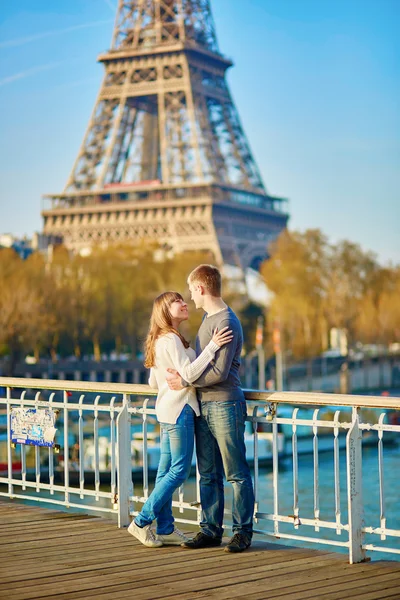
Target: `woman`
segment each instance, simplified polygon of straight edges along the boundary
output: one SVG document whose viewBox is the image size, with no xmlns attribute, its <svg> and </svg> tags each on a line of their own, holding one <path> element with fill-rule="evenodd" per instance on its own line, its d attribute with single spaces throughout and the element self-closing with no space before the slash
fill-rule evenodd
<svg viewBox="0 0 400 600">
<path fill-rule="evenodd" d="M 175 527 L 172 511 L 172 494 L 187 478 L 190 471 L 194 445 L 194 418 L 200 414 L 195 389 L 191 386 L 179 391 L 170 390 L 166 381 L 167 368 L 176 369 L 189 384 L 196 380 L 214 357 L 219 348 L 232 340 L 232 332 L 226 327 L 219 332 L 215 332 L 211 341 L 197 359 L 195 352 L 179 331 L 180 324 L 188 319 L 188 308 L 181 295 L 175 292 L 165 292 L 155 299 L 145 346 L 145 367 L 151 368 L 149 386 L 158 389 L 156 405 L 156 416 L 161 425 L 161 455 L 154 489 L 139 513 L 129 526 L 128 531 L 147 547 L 159 547 L 163 545 L 180 545 L 188 539 Z M 151 527 L 151 522 L 157 521 L 156 536 Z"/>
</svg>

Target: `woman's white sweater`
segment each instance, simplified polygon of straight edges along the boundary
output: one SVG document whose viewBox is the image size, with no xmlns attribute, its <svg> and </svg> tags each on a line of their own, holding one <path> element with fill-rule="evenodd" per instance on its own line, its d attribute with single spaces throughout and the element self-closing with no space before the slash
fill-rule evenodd
<svg viewBox="0 0 400 600">
<path fill-rule="evenodd" d="M 196 358 L 196 352 L 190 347 L 186 349 L 178 336 L 172 332 L 158 338 L 155 345 L 155 366 L 151 368 L 149 382 L 150 387 L 158 389 L 158 394 L 156 404 L 156 414 L 159 422 L 171 424 L 175 424 L 184 406 L 188 403 L 199 417 L 200 412 L 195 389 L 190 387 L 177 391 L 169 389 L 166 379 L 167 367 L 177 370 L 185 381 L 192 383 L 201 375 L 206 367 L 214 358 L 219 346 L 211 340 L 200 355 Z"/>
</svg>

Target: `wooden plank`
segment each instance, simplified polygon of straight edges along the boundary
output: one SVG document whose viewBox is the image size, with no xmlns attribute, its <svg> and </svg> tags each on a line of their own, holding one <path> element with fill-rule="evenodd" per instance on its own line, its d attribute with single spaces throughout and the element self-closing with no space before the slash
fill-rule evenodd
<svg viewBox="0 0 400 600">
<path fill-rule="evenodd" d="M 192 560 L 189 571 L 183 575 L 172 562 L 169 568 L 169 572 L 165 574 L 165 569 L 156 568 L 154 574 L 150 574 L 147 569 L 123 571 L 113 574 L 103 571 L 98 572 L 95 577 L 85 574 L 73 577 L 72 581 L 62 581 L 58 578 L 49 578 L 47 582 L 40 585 L 35 581 L 26 598 L 36 598 L 50 593 L 57 594 L 70 592 L 73 598 L 95 595 L 99 597 L 102 588 L 111 586 L 115 593 L 119 584 L 128 584 L 127 590 L 132 590 L 132 584 L 141 588 L 143 582 L 145 590 L 150 580 L 153 595 L 160 589 L 160 595 L 164 595 L 164 586 L 159 582 L 164 582 L 167 574 L 169 577 L 167 582 L 174 586 L 178 583 L 183 586 L 186 581 L 192 581 L 195 561 Z M 241 557 L 236 557 L 236 564 L 231 561 L 228 570 L 228 576 L 245 581 L 251 580 L 256 575 L 265 577 L 266 569 L 264 556 L 259 556 L 261 564 L 253 566 L 250 553 Z M 214 581 L 221 582 L 221 563 L 217 567 L 213 566 L 210 575 L 201 574 L 196 570 L 197 575 L 201 577 L 201 581 L 211 582 L 211 587 L 214 587 Z M 11 586 L 13 599 L 22 598 L 15 586 Z M 237 563 L 241 561 L 245 562 L 243 570 Z M 2 586 L 2 590 L 9 591 L 9 586 Z M 221 557 L 228 558 L 227 554 L 221 552 Z M 188 551 L 179 549 L 186 555 Z M 135 596 L 141 593 L 136 589 Z M 28 580 L 27 587 L 31 587 Z M 82 595 L 77 593 L 81 589 Z M 308 570 L 307 564 L 304 569 Z"/>
<path fill-rule="evenodd" d="M 172 563 L 180 568 L 187 563 L 192 567 L 193 561 L 193 553 L 176 547 L 165 547 L 157 550 L 145 548 L 141 546 L 128 543 L 116 545 L 112 544 L 107 548 L 90 546 L 82 553 L 80 548 L 78 553 L 72 549 L 72 553 L 66 555 L 64 551 L 58 555 L 48 555 L 44 557 L 40 552 L 41 566 L 49 566 L 53 563 L 60 564 L 60 559 L 63 566 L 80 566 L 83 560 L 85 565 L 95 565 L 103 560 L 109 565 L 129 557 L 133 568 L 147 569 L 155 567 L 159 571 L 164 565 L 168 566 Z M 200 553 L 196 552 L 195 557 L 196 564 L 208 563 L 219 564 L 222 560 L 227 561 L 232 560 L 236 556 L 224 553 L 219 549 L 209 549 Z M 299 556 L 304 557 L 317 555 L 317 551 L 305 550 L 300 555 L 298 550 L 291 551 L 287 548 L 284 555 L 286 560 L 299 560 Z M 20 557 L 5 557 L 1 560 L 0 565 L 6 567 L 8 573 L 10 568 L 18 570 L 18 561 Z M 271 564 L 282 561 L 281 551 L 268 551 L 268 562 Z M 29 567 L 34 569 L 37 564 L 37 555 L 33 556 L 29 560 L 23 555 L 24 572 Z M 245 555 L 242 555 L 241 560 L 245 557 L 249 557 L 249 560 L 255 560 L 252 552 L 248 551 Z"/>
<path fill-rule="evenodd" d="M 29 522 L 21 524 L 17 526 L 13 525 L 9 527 L 0 528 L 0 535 L 5 542 L 5 543 L 16 542 L 25 535 L 25 540 L 34 540 L 41 535 L 54 534 L 59 531 L 61 535 L 66 531 L 75 529 L 78 531 L 89 531 L 96 525 L 89 523 L 91 522 L 86 520 L 84 521 L 64 521 L 60 522 L 48 521 L 42 521 L 34 523 Z"/>
<path fill-rule="evenodd" d="M 330 591 L 339 591 L 338 600 L 349 596 L 348 590 L 360 587 L 363 583 L 368 586 L 371 581 L 375 582 L 377 577 L 377 571 L 371 563 L 361 563 L 356 565 L 344 565 L 338 570 L 336 566 L 328 567 L 324 572 L 320 572 L 310 565 L 310 571 L 299 576 L 286 578 L 282 577 L 275 578 L 273 574 L 268 579 L 268 585 L 263 581 L 253 582 L 249 590 L 245 585 L 237 586 L 233 585 L 227 589 L 220 590 L 210 593 L 209 597 L 224 600 L 231 598 L 241 597 L 246 592 L 246 600 L 259 600 L 263 599 L 296 600 L 312 598 L 319 599 L 325 593 L 328 585 Z M 396 566 L 388 567 L 388 575 L 400 584 L 400 569 Z"/>
<path fill-rule="evenodd" d="M 320 600 L 321 596 L 325 600 L 342 600 L 350 595 L 353 599 L 352 590 L 357 587 L 357 591 L 362 591 L 362 596 L 357 597 L 364 597 L 365 592 L 369 591 L 375 587 L 375 596 L 379 598 L 383 586 L 388 583 L 398 589 L 400 581 L 399 574 L 397 572 L 378 575 L 368 576 L 353 582 L 349 582 L 341 581 L 337 583 L 329 581 L 329 592 L 322 595 L 320 590 L 303 589 L 300 593 L 295 588 L 290 594 L 283 596 L 275 596 L 281 600 L 306 600 L 309 598 Z"/>
<path fill-rule="evenodd" d="M 32 541 L 37 542 L 45 541 L 48 542 L 51 540 L 56 539 L 62 540 L 64 537 L 68 537 L 76 533 L 81 535 L 86 533 L 89 534 L 93 531 L 102 529 L 101 525 L 97 524 L 90 527 L 87 520 L 75 522 L 59 524 L 55 527 L 53 522 L 53 526 L 42 527 L 32 526 L 25 526 L 24 529 L 17 531 L 14 535 L 13 530 L 8 531 L 8 535 L 4 534 L 2 536 L 2 544 L 11 550 L 18 544 L 21 543 L 25 544 Z"/>
<path fill-rule="evenodd" d="M 392 573 L 392 576 L 387 578 L 383 581 L 381 580 L 377 582 L 374 580 L 369 579 L 359 581 L 357 591 L 351 591 L 346 595 L 346 589 L 341 589 L 338 591 L 325 591 L 314 597 L 320 598 L 323 600 L 343 600 L 344 597 L 351 597 L 352 600 L 380 600 L 395 594 L 399 597 L 399 577 Z M 305 599 L 310 597 L 309 593 L 303 596 Z M 293 597 L 298 600 L 297 596 Z M 279 599 L 283 600 L 284 596 Z"/>
<path fill-rule="evenodd" d="M 373 591 L 366 591 L 361 595 L 354 596 L 355 600 L 383 600 L 387 598 L 392 598 L 398 600 L 399 596 L 399 589 L 400 585 L 398 581 L 391 582 L 391 587 L 386 587 L 390 582 L 385 582 L 383 588 L 380 583 L 376 587 L 377 589 Z M 374 585 L 370 587 L 375 587 Z M 333 600 L 333 598 L 328 599 Z"/>
<path fill-rule="evenodd" d="M 34 513 L 30 514 L 25 514 L 18 516 L 14 514 L 11 518 L 9 514 L 6 522 L 0 522 L 0 526 L 1 530 L 12 525 L 16 527 L 23 526 L 28 522 L 32 523 L 32 519 L 36 523 L 54 522 L 56 519 L 58 523 L 65 522 L 99 519 L 93 515 L 81 514 L 71 514 L 65 513 L 57 514 L 57 513 L 46 515 L 48 514 L 35 515 Z M 0 519 L 2 518 L 2 514 L 0 514 Z"/>
<path fill-rule="evenodd" d="M 97 557 L 93 556 L 90 560 L 81 556 L 73 563 L 42 561 L 38 566 L 38 560 L 27 563 L 23 560 L 23 574 L 21 575 L 21 566 L 17 563 L 3 564 L 4 574 L 0 580 L 0 585 L 15 582 L 16 578 L 20 581 L 31 579 L 37 579 L 45 575 L 47 577 L 90 570 L 94 572 L 105 569 L 113 569 L 123 571 L 127 568 L 135 568 L 146 569 L 146 574 L 150 576 L 156 575 L 162 572 L 163 577 L 166 573 L 165 567 L 169 567 L 172 571 L 178 568 L 180 573 L 193 572 L 193 559 L 188 552 L 177 554 L 165 554 L 156 561 L 139 563 L 133 558 L 127 558 L 126 551 L 120 553 L 119 559 L 110 560 L 109 552 Z M 209 556 L 196 559 L 196 569 L 218 569 L 221 562 L 225 566 L 237 564 L 237 557 L 232 554 L 223 554 L 219 557 Z M 246 555 L 247 561 L 251 566 L 256 561 L 261 563 L 265 562 L 265 556 L 255 555 Z M 300 568 L 304 561 L 308 561 L 310 557 L 306 554 L 303 558 L 293 557 L 296 562 L 296 567 Z M 269 564 L 281 563 L 283 558 L 279 555 L 269 559 Z M 184 557 L 178 562 L 175 557 Z M 241 565 L 246 564 L 242 557 Z M 330 560 L 327 555 L 326 560 Z M 287 562 L 287 556 L 284 561 Z"/>
<path fill-rule="evenodd" d="M 8 513 L 14 511 L 18 514 L 21 514 L 25 512 L 33 514 L 42 515 L 52 514 L 61 518 L 64 517 L 73 518 L 77 517 L 82 516 L 83 513 L 75 512 L 69 512 L 65 510 L 62 510 L 62 507 L 58 508 L 55 507 L 53 508 L 44 507 L 39 504 L 33 506 L 24 504 L 16 500 L 10 499 L 8 500 L 0 500 L 0 511 L 4 509 Z M 34 496 L 32 499 L 34 500 Z"/>
<path fill-rule="evenodd" d="M 133 597 L 137 600 L 154 600 L 165 598 L 172 600 L 192 600 L 203 598 L 219 600 L 241 598 L 248 600 L 342 600 L 349 595 L 355 600 L 375 600 L 400 597 L 400 562 L 386 561 L 349 565 L 346 556 L 329 550 L 315 550 L 286 546 L 276 543 L 255 542 L 249 550 L 239 555 L 224 553 L 222 547 L 193 551 L 177 547 L 145 548 L 124 530 L 119 530 L 114 521 L 79 514 L 53 511 L 40 507 L 10 506 L 0 502 L 0 599 L 31 600 L 42 598 L 48 600 L 120 600 Z"/>
<path fill-rule="evenodd" d="M 77 547 L 79 544 L 79 550 L 89 553 L 92 551 L 99 551 L 102 549 L 109 549 L 111 554 L 117 543 L 105 535 L 97 539 L 93 537 L 91 542 L 89 538 L 84 544 L 76 540 L 75 543 L 52 546 L 48 548 L 39 546 L 26 551 L 25 550 L 22 544 L 17 551 L 7 554 L 7 558 L 13 557 L 16 561 L 23 554 L 25 560 L 31 560 L 38 556 L 42 556 L 43 561 L 44 559 L 60 556 L 68 557 L 69 556 L 73 557 L 77 555 Z M 121 547 L 125 548 L 126 552 L 130 550 L 129 543 L 121 540 Z"/>
<path fill-rule="evenodd" d="M 7 548 L 9 553 L 15 552 L 19 553 L 19 551 L 23 549 L 25 551 L 44 547 L 42 541 L 34 540 L 29 540 L 25 541 L 13 542 L 11 541 L 7 543 Z M 61 542 L 64 546 L 72 545 L 76 545 L 77 540 L 73 533 L 69 535 L 67 531 L 65 534 L 60 534 L 59 538 L 53 538 L 46 543 L 46 548 L 58 548 Z M 92 539 L 99 540 L 103 539 L 108 540 L 110 533 L 100 526 L 97 528 L 93 528 L 93 530 L 85 534 L 86 538 L 82 539 L 82 541 L 89 541 Z"/>
<path fill-rule="evenodd" d="M 146 571 L 117 573 L 112 575 L 103 576 L 104 571 L 96 579 L 85 577 L 75 578 L 70 582 L 60 582 L 57 578 L 43 585 L 35 585 L 26 598 L 37 598 L 45 595 L 49 592 L 59 594 L 63 593 L 66 598 L 77 598 L 95 594 L 97 598 L 102 596 L 101 589 L 112 586 L 114 597 L 121 585 L 124 592 L 132 592 L 132 586 L 136 587 L 135 592 L 135 600 L 141 598 L 160 598 L 178 592 L 192 592 L 193 575 L 195 571 L 197 578 L 197 586 L 201 589 L 213 589 L 221 584 L 221 566 L 214 568 L 210 574 L 201 573 L 195 567 L 195 560 L 189 573 L 183 575 L 175 566 L 165 583 L 164 570 L 159 569 L 157 575 L 149 577 Z M 246 555 L 236 558 L 236 564 L 230 568 L 224 582 L 229 585 L 248 582 L 268 577 L 267 573 L 270 568 L 262 557 L 262 564 L 254 567 L 251 562 L 241 570 L 238 564 L 240 560 L 244 560 Z M 326 571 L 326 565 L 318 567 L 321 571 L 320 578 Z M 18 600 L 21 596 L 13 589 L 13 599 Z M 283 576 L 286 580 L 291 568 L 286 568 Z M 309 565 L 304 565 L 304 572 L 309 573 Z M 82 595 L 78 594 L 78 590 L 85 591 Z M 316 565 L 315 557 L 312 563 Z"/>
<path fill-rule="evenodd" d="M 156 576 L 170 568 L 173 574 L 178 567 L 180 572 L 185 569 L 192 573 L 194 559 L 198 569 L 211 567 L 217 570 L 221 565 L 238 563 L 237 556 L 223 552 L 206 554 L 193 558 L 193 552 L 176 547 L 165 547 L 157 550 L 144 548 L 138 555 L 132 554 L 127 555 L 126 549 L 122 555 L 122 570 L 127 562 L 131 567 Z M 81 571 L 85 571 L 89 568 L 95 571 L 99 568 L 103 568 L 100 558 L 93 551 L 91 563 L 89 565 L 86 552 L 79 555 L 72 566 L 65 566 L 66 569 L 78 567 Z M 277 563 L 299 560 L 298 554 L 291 554 L 289 550 L 284 555 L 280 552 L 273 554 L 269 553 L 269 567 Z M 263 552 L 252 553 L 248 552 L 240 557 L 240 564 L 264 564 L 266 559 Z M 118 563 L 111 566 L 109 553 L 105 553 L 102 558 L 107 568 L 118 567 Z M 35 560 L 29 563 L 29 572 L 35 573 L 35 566 L 42 557 L 38 556 Z M 314 560 L 316 555 L 306 552 L 302 560 Z M 4 581 L 10 571 L 8 565 L 3 566 L 8 569 L 0 581 Z M 18 563 L 22 562 L 21 558 L 14 563 L 14 569 L 18 571 Z M 28 566 L 24 556 L 23 563 L 25 573 Z M 42 562 L 45 568 L 51 565 L 47 560 Z M 322 555 L 317 557 L 325 560 L 327 555 Z"/>
<path fill-rule="evenodd" d="M 99 527 L 103 522 L 95 516 L 88 519 L 37 519 L 33 516 L 21 522 L 0 523 L 0 532 L 5 533 L 9 530 L 10 531 L 18 533 L 20 531 L 25 529 L 26 533 L 28 533 L 37 529 L 48 529 L 52 527 L 62 530 L 65 527 L 69 527 L 74 524 L 78 524 L 81 526 L 85 526 L 89 527 L 97 523 Z M 26 529 L 28 523 L 30 529 Z M 111 527 L 116 527 L 115 525 L 111 525 Z"/>
<path fill-rule="evenodd" d="M 57 581 L 66 581 L 76 579 L 76 574 L 83 574 L 89 577 L 98 577 L 97 570 L 108 575 L 123 572 L 128 568 L 138 568 L 137 562 L 132 560 L 122 560 L 112 566 L 106 558 L 102 564 L 100 560 L 94 565 L 88 565 L 87 561 L 85 560 L 75 567 L 69 567 L 50 569 L 47 563 L 38 571 L 33 567 L 27 571 L 24 562 L 24 572 L 15 583 L 15 575 L 10 576 L 10 572 L 7 568 L 7 576 L 1 578 L 0 584 L 2 589 L 7 589 L 8 584 L 12 585 L 14 589 L 25 586 L 25 582 L 29 580 L 29 584 L 39 585 L 47 582 L 49 577 L 57 575 Z M 160 564 L 160 560 L 146 567 L 140 566 L 141 574 L 138 579 L 145 581 L 150 577 L 155 579 L 176 575 L 177 567 L 182 578 L 185 573 L 193 574 L 193 558 L 188 557 L 189 551 L 181 551 L 181 555 L 188 558 L 183 562 L 172 561 L 170 553 L 168 560 L 164 559 L 164 564 Z M 221 553 L 220 557 L 209 557 L 195 560 L 197 573 L 201 568 L 202 573 L 238 571 L 237 556 Z M 261 553 L 253 554 L 247 553 L 240 562 L 240 570 L 260 564 L 264 565 L 266 556 Z M 275 561 L 279 564 L 282 560 L 281 556 L 276 556 Z M 319 559 L 330 560 L 329 556 L 323 556 Z"/>
<path fill-rule="evenodd" d="M 155 600 L 159 598 L 165 598 L 187 592 L 187 600 L 192 597 L 194 589 L 197 593 L 206 591 L 209 598 L 215 598 L 248 597 L 249 591 L 253 589 L 255 582 L 261 586 L 264 594 L 263 598 L 273 599 L 278 596 L 276 592 L 281 590 L 286 586 L 293 590 L 293 585 L 300 584 L 305 580 L 311 583 L 309 589 L 319 589 L 326 584 L 327 580 L 337 575 L 338 571 L 337 567 L 332 568 L 331 572 L 325 567 L 311 565 L 293 578 L 290 569 L 283 569 L 280 574 L 273 575 L 264 568 L 259 573 L 257 569 L 249 569 L 245 577 L 238 577 L 234 571 L 230 577 L 222 579 L 218 573 L 210 577 L 205 577 L 196 573 L 196 578 L 189 581 L 173 580 L 169 579 L 165 584 L 151 585 L 135 590 L 135 600 Z M 122 598 L 129 597 L 129 590 L 125 589 L 122 593 L 118 593 L 113 596 L 116 600 Z M 97 594 L 96 598 L 102 599 L 101 595 Z M 354 566 L 345 565 L 349 568 L 354 568 Z"/>
<path fill-rule="evenodd" d="M 1 532 L 7 532 L 7 530 L 14 532 L 15 530 L 17 536 L 19 531 L 24 531 L 28 535 L 32 531 L 33 535 L 36 530 L 52 530 L 62 532 L 64 529 L 74 527 L 88 528 L 101 527 L 110 529 L 117 526 L 110 525 L 95 516 L 89 519 L 67 520 L 66 519 L 60 520 L 40 520 L 28 521 L 29 525 L 27 529 L 27 522 L 17 524 L 13 524 L 9 526 L 5 525 L 0 529 Z"/>
</svg>

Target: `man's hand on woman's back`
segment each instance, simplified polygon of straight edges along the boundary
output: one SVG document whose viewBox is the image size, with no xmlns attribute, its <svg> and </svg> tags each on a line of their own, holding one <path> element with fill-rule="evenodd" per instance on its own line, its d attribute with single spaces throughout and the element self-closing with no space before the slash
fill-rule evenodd
<svg viewBox="0 0 400 600">
<path fill-rule="evenodd" d="M 177 391 L 181 390 L 185 387 L 182 384 L 182 379 L 180 374 L 176 370 L 169 368 L 167 370 L 166 380 L 168 385 L 170 389 Z"/>
</svg>

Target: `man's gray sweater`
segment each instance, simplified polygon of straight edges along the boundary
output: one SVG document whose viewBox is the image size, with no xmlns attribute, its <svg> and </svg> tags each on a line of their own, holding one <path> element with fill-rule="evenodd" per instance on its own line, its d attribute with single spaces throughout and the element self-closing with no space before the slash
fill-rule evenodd
<svg viewBox="0 0 400 600">
<path fill-rule="evenodd" d="M 196 388 L 198 401 L 233 401 L 244 400 L 239 374 L 240 358 L 243 342 L 243 334 L 241 325 L 239 320 L 233 311 L 228 307 L 210 316 L 205 315 L 196 337 L 196 354 L 199 355 L 211 340 L 216 329 L 220 330 L 227 326 L 232 330 L 233 339 L 218 350 L 213 361 L 208 365 L 202 374 L 192 385 Z"/>
</svg>

